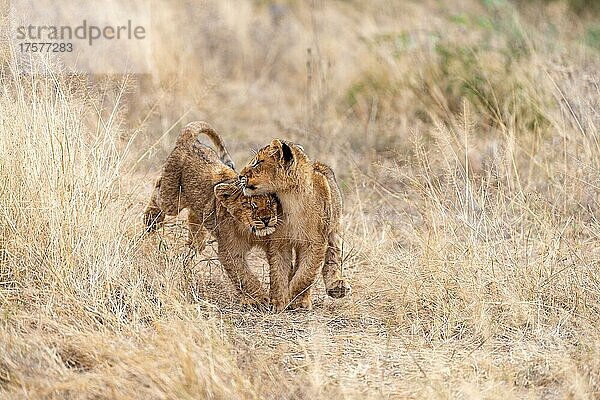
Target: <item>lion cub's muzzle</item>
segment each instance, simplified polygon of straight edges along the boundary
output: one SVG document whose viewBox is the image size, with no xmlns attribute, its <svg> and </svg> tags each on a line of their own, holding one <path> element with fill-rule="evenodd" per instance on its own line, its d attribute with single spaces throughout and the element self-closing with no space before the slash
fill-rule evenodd
<svg viewBox="0 0 600 400">
<path fill-rule="evenodd" d="M 275 231 L 277 222 L 277 217 L 275 216 L 272 217 L 268 216 L 266 217 L 261 217 L 260 220 L 256 220 L 252 221 L 251 229 L 252 233 L 260 237 L 266 236 L 271 234 Z"/>
</svg>

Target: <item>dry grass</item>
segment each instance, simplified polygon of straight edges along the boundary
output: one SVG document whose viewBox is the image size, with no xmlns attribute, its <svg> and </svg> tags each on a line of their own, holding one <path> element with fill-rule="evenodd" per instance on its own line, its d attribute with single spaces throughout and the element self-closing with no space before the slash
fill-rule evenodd
<svg viewBox="0 0 600 400">
<path fill-rule="evenodd" d="M 192 3 L 165 7 L 153 15 L 155 67 L 153 75 L 128 77 L 79 77 L 18 75 L 6 55 L 0 71 L 0 392 L 2 398 L 496 398 L 596 398 L 600 396 L 600 235 L 599 52 L 597 15 L 574 14 L 562 3 L 472 2 L 319 2 L 309 6 L 293 0 L 277 7 L 266 1 Z M 206 119 L 223 132 L 239 166 L 250 156 L 250 150 L 279 135 L 300 142 L 314 158 L 333 164 L 345 194 L 345 273 L 355 288 L 351 296 L 338 302 L 326 297 L 319 282 L 315 311 L 275 314 L 241 309 L 211 249 L 195 255 L 185 246 L 184 225 L 176 220 L 156 235 L 144 236 L 140 216 L 155 179 L 181 125 L 193 119 Z M 267 284 L 267 265 L 259 254 L 252 264 Z M 185 42 L 173 21 L 184 21 Z"/>
</svg>

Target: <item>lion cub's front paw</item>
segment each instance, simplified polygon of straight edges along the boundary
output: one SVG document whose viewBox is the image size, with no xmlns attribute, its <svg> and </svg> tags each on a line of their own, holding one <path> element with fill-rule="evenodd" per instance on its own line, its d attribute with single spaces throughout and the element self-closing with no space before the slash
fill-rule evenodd
<svg viewBox="0 0 600 400">
<path fill-rule="evenodd" d="M 270 303 L 272 311 L 276 313 L 279 313 L 283 311 L 288 307 L 289 303 L 286 299 L 271 299 Z"/>
<path fill-rule="evenodd" d="M 242 307 L 249 307 L 257 309 L 265 310 L 269 310 L 269 298 L 265 296 L 260 296 L 254 297 L 246 295 L 243 295 L 240 303 L 241 303 Z"/>
<path fill-rule="evenodd" d="M 326 288 L 327 295 L 333 298 L 339 299 L 344 297 L 351 292 L 351 288 L 350 284 L 343 279 L 338 280 L 333 282 L 330 287 Z"/>
<path fill-rule="evenodd" d="M 309 294 L 304 296 L 300 296 L 302 297 L 296 299 L 290 304 L 289 308 L 295 310 L 312 310 L 312 298 Z"/>
</svg>

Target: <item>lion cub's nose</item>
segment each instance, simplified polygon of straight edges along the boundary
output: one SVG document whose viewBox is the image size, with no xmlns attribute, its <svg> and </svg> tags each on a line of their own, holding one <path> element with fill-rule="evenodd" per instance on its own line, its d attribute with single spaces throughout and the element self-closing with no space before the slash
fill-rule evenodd
<svg viewBox="0 0 600 400">
<path fill-rule="evenodd" d="M 269 223 L 271 219 L 271 217 L 265 217 L 260 220 L 264 223 L 265 227 L 268 226 Z"/>
</svg>

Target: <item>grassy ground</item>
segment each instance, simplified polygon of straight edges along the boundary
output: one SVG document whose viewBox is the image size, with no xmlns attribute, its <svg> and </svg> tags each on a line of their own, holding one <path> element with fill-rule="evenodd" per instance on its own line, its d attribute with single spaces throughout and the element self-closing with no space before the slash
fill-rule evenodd
<svg viewBox="0 0 600 400">
<path fill-rule="evenodd" d="M 98 77 L 17 74 L 3 40 L 0 95 L 0 398 L 38 398 L 220 398 L 561 398 L 583 399 L 600 397 L 600 207 L 599 81 L 600 59 L 600 19 L 583 1 L 555 2 L 455 1 L 442 2 L 285 2 L 278 5 L 268 1 L 180 3 L 153 9 L 153 72 L 149 75 Z M 156 234 L 144 236 L 141 215 L 153 184 L 181 126 L 194 119 L 205 119 L 222 132 L 238 165 L 244 165 L 254 149 L 278 135 L 301 143 L 312 157 L 333 165 L 344 192 L 344 272 L 355 290 L 340 302 L 326 297 L 319 281 L 314 311 L 276 314 L 242 309 L 211 249 L 196 255 L 185 246 L 185 225 L 178 219 Z M 257 253 L 253 266 L 267 284 L 267 264 Z"/>
</svg>

